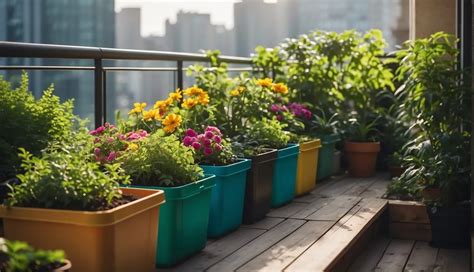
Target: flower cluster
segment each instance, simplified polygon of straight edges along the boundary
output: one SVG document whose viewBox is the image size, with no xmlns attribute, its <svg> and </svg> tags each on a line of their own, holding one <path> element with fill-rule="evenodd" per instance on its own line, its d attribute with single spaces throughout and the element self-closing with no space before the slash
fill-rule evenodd
<svg viewBox="0 0 474 272">
<path fill-rule="evenodd" d="M 305 105 L 297 103 L 291 103 L 288 105 L 288 109 L 292 112 L 295 117 L 303 118 L 307 120 L 310 120 L 312 117 L 312 113 Z"/>
<path fill-rule="evenodd" d="M 226 164 L 232 161 L 234 158 L 229 146 L 222 137 L 223 137 L 221 131 L 217 128 L 212 126 L 208 126 L 203 133 L 199 134 L 194 130 L 190 128 L 186 130 L 185 136 L 183 139 L 183 145 L 188 147 L 192 147 L 195 151 L 196 156 L 196 160 L 201 163 L 210 164 Z"/>
<path fill-rule="evenodd" d="M 183 91 L 183 93 L 188 97 L 183 100 L 182 107 L 186 109 L 190 109 L 199 104 L 203 105 L 207 105 L 209 102 L 209 96 L 207 92 L 202 89 L 195 86 L 193 86 Z"/>
<path fill-rule="evenodd" d="M 278 121 L 282 121 L 284 117 L 284 115 L 283 114 L 289 111 L 287 107 L 285 105 L 273 104 L 270 109 L 272 112 L 276 114 L 276 117 Z"/>
<path fill-rule="evenodd" d="M 89 134 L 95 136 L 94 143 L 94 148 L 93 152 L 94 154 L 95 160 L 101 163 L 108 163 L 112 162 L 120 156 L 124 151 L 129 150 L 134 150 L 138 148 L 138 142 L 142 139 L 148 137 L 148 133 L 144 130 L 133 131 L 124 134 L 120 133 L 116 127 L 108 123 L 105 123 L 104 126 L 101 126 L 96 129 L 89 132 Z"/>
<path fill-rule="evenodd" d="M 288 94 L 288 88 L 285 84 L 281 83 L 273 83 L 272 79 L 268 78 L 263 78 L 265 79 L 261 79 L 257 80 L 257 85 L 262 87 L 265 88 L 271 88 L 272 91 L 278 94 L 280 94 L 284 95 Z"/>
<path fill-rule="evenodd" d="M 230 95 L 234 97 L 237 96 L 241 95 L 246 89 L 244 86 L 240 86 L 230 91 Z"/>
</svg>

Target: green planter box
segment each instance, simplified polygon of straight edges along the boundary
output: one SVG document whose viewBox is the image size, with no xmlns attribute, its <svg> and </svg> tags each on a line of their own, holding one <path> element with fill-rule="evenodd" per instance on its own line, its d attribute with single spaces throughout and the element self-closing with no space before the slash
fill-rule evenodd
<svg viewBox="0 0 474 272">
<path fill-rule="evenodd" d="M 283 205 L 289 202 L 294 198 L 295 194 L 295 189 L 297 170 L 297 166 L 299 150 L 299 144 L 290 144 L 288 147 L 278 150 L 277 157 L 273 174 L 273 179 L 272 196 L 271 207 L 278 207 Z"/>
<path fill-rule="evenodd" d="M 207 232 L 210 208 L 211 196 L 211 191 L 215 184 L 215 175 L 207 175 L 202 179 L 192 183 L 177 187 L 131 186 L 138 188 L 142 188 L 159 189 L 165 191 L 165 203 L 161 206 L 159 222 L 156 262 L 156 267 L 169 267 L 174 265 L 203 249 L 207 241 Z"/>
<path fill-rule="evenodd" d="M 319 157 L 317 174 L 317 180 L 321 180 L 331 176 L 333 174 L 334 166 L 334 161 L 335 145 L 340 139 L 339 135 L 335 134 L 323 136 L 322 135 L 321 140 L 322 146 L 319 152 Z"/>
<path fill-rule="evenodd" d="M 216 176 L 216 186 L 212 188 L 211 204 L 208 231 L 208 237 L 218 237 L 228 233 L 236 229 L 241 225 L 243 212 L 245 191 L 246 179 L 247 173 L 250 168 L 251 162 L 247 159 L 239 159 L 239 161 L 230 165 L 220 166 L 211 166 L 201 165 L 201 167 L 204 171 L 205 174 L 211 174 Z"/>
</svg>

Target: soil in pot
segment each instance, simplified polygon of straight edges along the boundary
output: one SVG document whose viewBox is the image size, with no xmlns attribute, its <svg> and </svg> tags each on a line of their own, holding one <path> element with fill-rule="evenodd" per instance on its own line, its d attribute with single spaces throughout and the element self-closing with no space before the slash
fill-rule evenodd
<svg viewBox="0 0 474 272">
<path fill-rule="evenodd" d="M 345 141 L 345 149 L 348 162 L 348 171 L 350 176 L 357 177 L 370 177 L 375 174 L 375 170 L 377 159 L 377 155 L 380 150 L 380 142 L 355 142 Z"/>
<path fill-rule="evenodd" d="M 450 207 L 431 207 L 427 206 L 427 212 L 431 222 L 432 238 L 430 245 L 437 248 L 445 248 L 456 249 L 469 248 L 470 242 L 470 206 L 468 202 Z"/>
<path fill-rule="evenodd" d="M 251 169 L 247 174 L 247 178 L 245 195 L 243 219 L 243 223 L 247 224 L 251 224 L 259 220 L 264 218 L 266 214 L 270 211 L 272 194 L 273 172 L 274 174 L 275 161 L 277 157 L 277 149 L 268 149 L 267 152 L 262 153 L 251 158 Z"/>
</svg>

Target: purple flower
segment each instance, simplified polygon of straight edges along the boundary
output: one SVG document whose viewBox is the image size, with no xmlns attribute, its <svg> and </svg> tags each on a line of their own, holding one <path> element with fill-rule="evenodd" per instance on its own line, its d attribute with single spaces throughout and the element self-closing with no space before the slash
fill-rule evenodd
<svg viewBox="0 0 474 272">
<path fill-rule="evenodd" d="M 186 130 L 185 135 L 191 137 L 196 137 L 197 135 L 197 133 L 192 129 L 190 128 Z"/>
<path fill-rule="evenodd" d="M 212 154 L 213 152 L 213 150 L 209 147 L 205 147 L 203 152 L 204 154 L 204 155 L 208 156 Z"/>
<path fill-rule="evenodd" d="M 101 152 L 101 149 L 97 147 L 95 148 L 94 149 L 94 154 L 97 156 L 99 156 Z"/>
<path fill-rule="evenodd" d="M 311 111 L 307 110 L 308 109 L 303 109 L 302 112 L 302 114 L 305 119 L 310 120 L 312 116 L 312 115 Z"/>
<path fill-rule="evenodd" d="M 220 151 L 222 150 L 222 145 L 218 144 L 217 143 L 214 147 L 215 150 L 219 152 Z"/>
<path fill-rule="evenodd" d="M 212 139 L 214 135 L 214 133 L 210 131 L 206 131 L 205 133 L 205 137 L 209 139 Z"/>
<path fill-rule="evenodd" d="M 222 140 L 220 136 L 216 135 L 213 137 L 214 142 L 218 144 L 221 143 Z"/>
<path fill-rule="evenodd" d="M 270 110 L 271 108 L 271 111 L 275 112 L 279 112 L 280 110 L 280 106 L 276 104 L 272 104 Z"/>
<path fill-rule="evenodd" d="M 202 142 L 205 147 L 210 147 L 211 145 L 211 140 L 209 139 L 204 139 Z"/>
<path fill-rule="evenodd" d="M 186 146 L 191 146 L 193 143 L 193 138 L 189 136 L 185 136 L 183 140 L 183 144 Z"/>
<path fill-rule="evenodd" d="M 193 142 L 192 145 L 192 146 L 195 150 L 199 150 L 201 148 L 201 144 L 200 143 L 196 141 L 197 142 Z"/>
<path fill-rule="evenodd" d="M 108 161 L 112 161 L 116 159 L 116 155 L 115 151 L 114 151 L 110 152 L 110 153 L 106 159 Z"/>
</svg>

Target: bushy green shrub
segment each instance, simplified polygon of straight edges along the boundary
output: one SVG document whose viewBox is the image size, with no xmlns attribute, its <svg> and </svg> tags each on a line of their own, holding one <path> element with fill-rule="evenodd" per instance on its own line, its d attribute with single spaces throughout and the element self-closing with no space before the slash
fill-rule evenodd
<svg viewBox="0 0 474 272">
<path fill-rule="evenodd" d="M 181 142 L 175 135 L 163 136 L 156 133 L 146 138 L 139 144 L 137 149 L 131 150 L 118 159 L 122 163 L 122 167 L 131 177 L 133 185 L 160 186 L 170 187 L 182 185 L 196 181 L 203 176 L 203 170 L 194 162 L 194 154 L 192 148 L 184 146 Z"/>
<path fill-rule="evenodd" d="M 49 87 L 43 94 L 40 99 L 36 99 L 28 89 L 28 78 L 26 74 L 23 74 L 20 87 L 14 90 L 9 83 L 0 78 L 0 122 L 1 126 L 0 135 L 0 181 L 14 176 L 20 169 L 20 165 L 21 161 L 18 155 L 18 148 L 23 148 L 34 155 L 39 155 L 42 150 L 47 147 L 49 142 L 65 140 L 71 132 L 73 125 L 72 121 L 75 117 L 73 114 L 73 103 L 71 100 L 61 103 L 59 97 L 53 95 L 53 86 Z"/>
<path fill-rule="evenodd" d="M 290 139 L 289 134 L 283 130 L 283 126 L 275 119 L 270 120 L 265 118 L 260 121 L 256 121 L 252 122 L 248 131 L 247 132 L 249 140 L 257 142 L 261 146 L 278 149 L 283 148 L 287 146 Z"/>
<path fill-rule="evenodd" d="M 109 208 L 113 201 L 121 198 L 120 183 L 128 183 L 128 178 L 118 164 L 109 164 L 102 166 L 95 161 L 92 154 L 93 142 L 90 135 L 84 130 L 73 134 L 70 138 L 63 142 L 56 142 L 53 146 L 42 153 L 41 157 L 34 156 L 25 149 L 21 149 L 20 157 L 23 159 L 22 163 L 25 173 L 17 175 L 21 183 L 12 187 L 12 191 L 6 201 L 7 206 L 16 206 L 61 209 L 86 210 L 100 210 Z"/>
<path fill-rule="evenodd" d="M 36 250 L 25 242 L 17 241 L 10 241 L 0 237 L 0 271 L 11 272 L 21 272 L 28 271 L 33 272 L 48 271 L 52 271 L 64 265 L 65 263 L 65 253 L 61 250 Z"/>
</svg>

